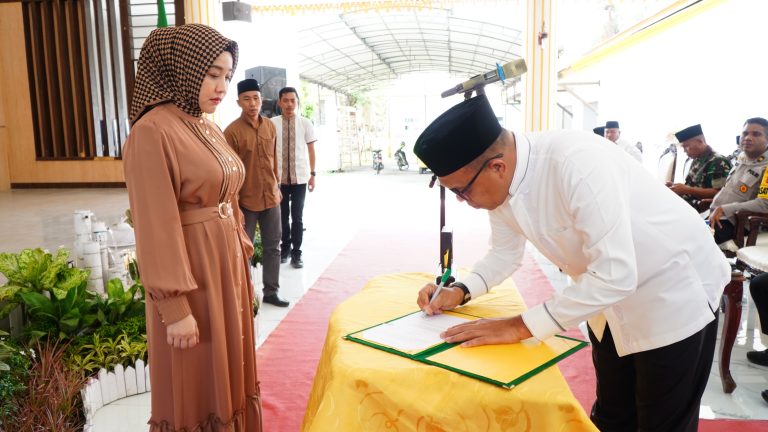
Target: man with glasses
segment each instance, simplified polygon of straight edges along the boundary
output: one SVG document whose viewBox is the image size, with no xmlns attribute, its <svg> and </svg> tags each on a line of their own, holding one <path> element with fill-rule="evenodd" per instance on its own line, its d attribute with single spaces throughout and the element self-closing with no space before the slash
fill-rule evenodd
<svg viewBox="0 0 768 432">
<path fill-rule="evenodd" d="M 717 325 L 716 313 L 723 287 L 730 281 L 730 268 L 706 226 L 695 211 L 638 164 L 625 157 L 616 146 L 587 132 L 559 131 L 528 135 L 503 130 L 485 96 L 478 96 L 458 104 L 437 118 L 419 137 L 413 151 L 458 198 L 473 207 L 490 211 L 491 249 L 460 281 L 449 286 L 430 304 L 436 285 L 430 284 L 421 289 L 416 303 L 429 315 L 454 308 L 490 291 L 521 266 L 526 240 L 573 279 L 573 283 L 521 315 L 500 319 L 482 319 L 448 329 L 442 336 L 447 341 L 469 347 L 477 345 L 515 343 L 532 337 L 543 340 L 587 320 L 597 379 L 597 398 L 590 417 L 602 431 L 636 430 L 697 431 L 699 406 L 712 363 Z"/>
</svg>

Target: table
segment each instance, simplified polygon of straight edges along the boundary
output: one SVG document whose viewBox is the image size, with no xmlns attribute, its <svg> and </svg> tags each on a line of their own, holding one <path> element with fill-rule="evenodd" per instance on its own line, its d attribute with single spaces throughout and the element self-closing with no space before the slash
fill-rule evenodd
<svg viewBox="0 0 768 432">
<path fill-rule="evenodd" d="M 330 319 L 328 332 L 302 426 L 302 431 L 366 431 L 597 431 L 574 396 L 557 368 L 551 367 L 511 390 L 505 389 L 436 367 L 427 365 L 342 339 L 344 335 L 417 310 L 415 302 L 418 290 L 435 276 L 422 273 L 402 273 L 375 277 L 360 292 L 339 305 Z M 461 308 L 463 312 L 488 317 L 513 315 L 526 309 L 525 304 L 510 279 L 486 295 Z"/>
</svg>

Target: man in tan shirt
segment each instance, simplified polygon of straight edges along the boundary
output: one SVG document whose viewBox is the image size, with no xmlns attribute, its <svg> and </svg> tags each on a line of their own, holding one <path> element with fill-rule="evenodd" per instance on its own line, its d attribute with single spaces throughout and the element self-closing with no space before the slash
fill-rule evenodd
<svg viewBox="0 0 768 432">
<path fill-rule="evenodd" d="M 279 282 L 281 225 L 280 208 L 281 195 L 278 182 L 278 170 L 276 154 L 276 131 L 272 122 L 260 115 L 262 101 L 259 83 L 253 79 L 246 79 L 238 83 L 238 104 L 242 110 L 241 116 L 227 127 L 224 132 L 227 142 L 237 153 L 243 162 L 246 175 L 244 184 L 240 191 L 240 205 L 245 217 L 245 230 L 249 237 L 253 240 L 257 222 L 260 228 L 263 250 L 263 302 L 280 307 L 287 307 L 290 303 L 278 296 Z"/>
</svg>

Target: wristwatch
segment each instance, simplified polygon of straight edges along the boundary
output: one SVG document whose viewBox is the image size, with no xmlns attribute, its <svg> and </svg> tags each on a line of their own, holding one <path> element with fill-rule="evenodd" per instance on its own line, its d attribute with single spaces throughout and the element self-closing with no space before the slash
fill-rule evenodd
<svg viewBox="0 0 768 432">
<path fill-rule="evenodd" d="M 464 295 L 463 299 L 460 305 L 463 305 L 470 301 L 472 298 L 471 294 L 469 290 L 466 286 L 466 285 L 460 282 L 455 282 L 450 285 L 452 287 L 457 287 L 461 289 L 463 291 Z"/>
<path fill-rule="evenodd" d="M 315 171 L 311 171 L 310 174 L 312 176 L 316 176 L 316 172 Z"/>
</svg>

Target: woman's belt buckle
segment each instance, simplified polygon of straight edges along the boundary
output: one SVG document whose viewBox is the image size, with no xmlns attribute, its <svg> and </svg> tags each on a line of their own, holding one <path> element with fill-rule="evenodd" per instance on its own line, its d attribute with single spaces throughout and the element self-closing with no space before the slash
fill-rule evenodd
<svg viewBox="0 0 768 432">
<path fill-rule="evenodd" d="M 219 203 L 218 208 L 218 213 L 220 218 L 224 219 L 229 217 L 232 216 L 232 208 L 231 203 L 232 202 L 228 201 L 227 202 L 223 202 Z"/>
</svg>

